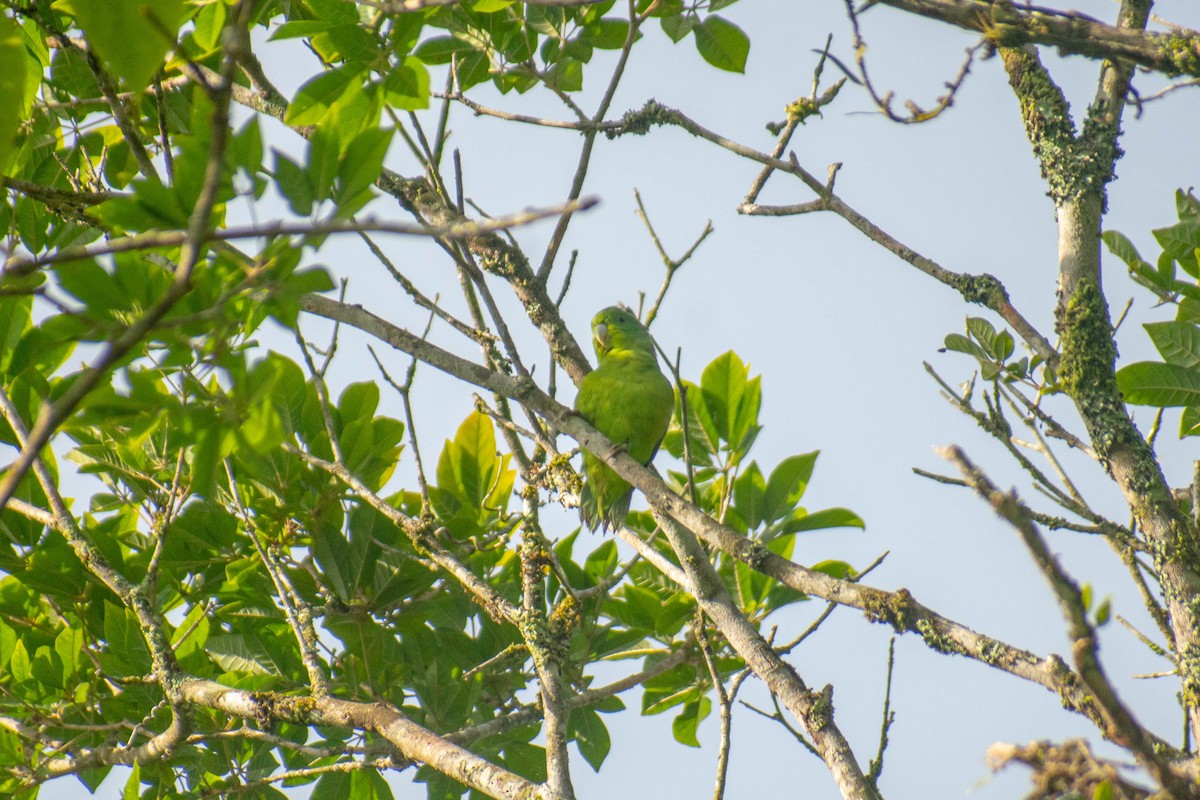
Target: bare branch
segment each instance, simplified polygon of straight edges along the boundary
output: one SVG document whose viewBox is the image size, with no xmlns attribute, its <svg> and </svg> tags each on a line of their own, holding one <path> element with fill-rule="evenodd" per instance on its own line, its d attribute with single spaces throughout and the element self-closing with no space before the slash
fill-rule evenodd
<svg viewBox="0 0 1200 800">
<path fill-rule="evenodd" d="M 267 225 L 230 227 L 200 232 L 196 238 L 199 243 L 298 235 L 324 235 L 346 233 L 360 234 L 373 231 L 400 235 L 429 237 L 454 240 L 471 238 L 528 224 L 564 213 L 586 210 L 598 202 L 594 197 L 562 205 L 529 211 L 485 221 L 462 221 L 439 227 L 426 225 L 375 220 L 371 218 L 349 221 L 332 219 L 320 222 L 279 222 Z M 181 246 L 190 240 L 186 231 L 155 231 L 116 238 L 102 244 L 67 248 L 48 255 L 29 258 L 10 258 L 4 266 L 3 273 L 19 275 L 27 274 L 44 265 L 138 250 Z"/>
<path fill-rule="evenodd" d="M 655 319 L 676 272 L 692 257 L 697 249 L 714 230 L 711 219 L 707 221 L 703 230 L 690 247 L 677 259 L 672 259 L 666 252 L 649 218 L 639 192 L 635 188 L 634 193 L 638 208 L 636 213 L 645 225 L 656 249 L 666 268 L 666 273 L 653 304 L 642 320 L 648 329 Z"/>
<path fill-rule="evenodd" d="M 619 449 L 574 413 L 540 391 L 532 382 L 500 374 L 449 353 L 360 308 L 341 305 L 317 294 L 300 299 L 304 310 L 349 324 L 457 378 L 527 403 L 557 429 L 580 442 L 644 494 L 658 518 L 675 518 L 710 545 L 803 593 L 863 610 L 870 621 L 889 623 L 895 630 L 916 632 L 935 651 L 960 654 L 1045 687 L 1061 699 L 1063 705 L 1099 723 L 1100 717 L 1094 700 L 1081 685 L 1078 677 L 1056 656 L 1044 658 L 972 630 L 921 605 L 906 589 L 890 592 L 837 579 L 786 560 L 710 518 L 691 503 L 673 492 L 652 469 L 647 468 Z M 1166 742 L 1159 742 L 1165 753 L 1172 749 Z"/>
<path fill-rule="evenodd" d="M 802 724 L 830 771 L 843 797 L 849 800 L 875 800 L 881 796 L 863 773 L 849 745 L 834 722 L 831 685 L 818 692 L 810 690 L 792 666 L 783 660 L 739 610 L 705 552 L 693 535 L 672 518 L 660 517 L 660 521 L 683 568 L 687 579 L 685 586 L 742 659 Z"/>
<path fill-rule="evenodd" d="M 1182 798 L 1200 796 L 1186 780 L 1173 772 L 1168 762 L 1156 748 L 1148 733 L 1119 699 L 1099 662 L 1097 635 L 1087 617 L 1087 610 L 1078 587 L 1062 568 L 1031 521 L 1028 512 L 1012 493 L 1002 493 L 967 458 L 960 448 L 952 447 L 943 450 L 942 455 L 955 464 L 979 495 L 989 502 L 997 513 L 1016 529 L 1059 601 L 1073 641 L 1073 653 L 1081 677 L 1095 697 L 1105 722 L 1104 732 L 1107 737 L 1130 748 L 1138 760 L 1173 797 Z"/>
<path fill-rule="evenodd" d="M 627 128 L 636 129 L 658 124 L 674 125 L 736 154 L 798 178 L 807 188 L 818 196 L 819 209 L 836 213 L 873 241 L 924 273 L 959 292 L 967 302 L 978 304 L 995 311 L 1052 367 L 1058 363 L 1058 353 L 1050 342 L 1012 306 L 1007 292 L 999 280 L 990 274 L 974 275 L 953 272 L 906 246 L 843 201 L 832 191 L 833 170 L 829 182 L 822 182 L 800 165 L 794 157 L 786 161 L 758 151 L 713 132 L 678 111 L 650 101 L 640 110 L 626 115 Z M 742 204 L 738 212 L 749 214 L 763 213 L 760 206 Z M 806 204 L 807 210 L 818 209 Z"/>
</svg>

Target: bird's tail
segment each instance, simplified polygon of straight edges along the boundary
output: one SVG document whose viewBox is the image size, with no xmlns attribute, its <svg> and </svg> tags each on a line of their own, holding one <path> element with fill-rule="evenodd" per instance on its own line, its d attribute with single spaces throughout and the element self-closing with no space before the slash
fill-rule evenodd
<svg viewBox="0 0 1200 800">
<path fill-rule="evenodd" d="M 624 524 L 628 514 L 632 493 L 632 489 L 616 499 L 607 507 L 602 508 L 589 483 L 585 483 L 581 491 L 579 506 L 581 522 L 591 530 L 612 531 L 619 530 Z"/>
</svg>

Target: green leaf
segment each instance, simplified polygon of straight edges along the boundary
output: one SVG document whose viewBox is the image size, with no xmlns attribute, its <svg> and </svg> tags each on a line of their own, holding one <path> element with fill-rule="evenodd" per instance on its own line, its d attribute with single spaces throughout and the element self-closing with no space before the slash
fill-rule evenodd
<svg viewBox="0 0 1200 800">
<path fill-rule="evenodd" d="M 1005 362 L 1013 354 L 1015 343 L 1011 334 L 1006 330 L 1002 330 L 997 335 L 993 343 L 995 358 L 1001 362 Z"/>
<path fill-rule="evenodd" d="M 626 583 L 621 588 L 620 593 L 625 602 L 626 613 L 621 619 L 632 627 L 648 630 L 654 630 L 656 621 L 662 609 L 662 602 L 658 595 L 649 589 L 632 584 Z"/>
<path fill-rule="evenodd" d="M 140 800 L 141 794 L 141 782 L 140 763 L 135 762 L 122 791 L 122 800 Z"/>
<path fill-rule="evenodd" d="M 394 525 L 377 510 L 363 503 L 353 508 L 347 524 L 348 536 L 334 526 L 322 524 L 318 525 L 318 532 L 313 538 L 314 555 L 323 572 L 329 572 L 340 596 L 348 602 L 353 601 L 360 591 L 369 585 L 380 548 L 378 541 L 391 542 L 397 537 Z"/>
<path fill-rule="evenodd" d="M 805 454 L 791 456 L 780 462 L 772 472 L 766 486 L 764 516 L 765 521 L 769 524 L 781 519 L 792 511 L 804 494 L 813 471 L 820 451 L 813 451 Z"/>
<path fill-rule="evenodd" d="M 755 462 L 750 462 L 734 482 L 734 505 L 739 514 L 746 523 L 749 529 L 756 529 L 765 520 L 766 494 L 766 482 L 759 468 Z"/>
<path fill-rule="evenodd" d="M 263 148 L 261 130 L 258 117 L 252 117 L 234 136 L 232 140 L 232 150 L 237 166 L 250 175 L 254 175 L 262 168 Z"/>
<path fill-rule="evenodd" d="M 1179 437 L 1184 438 L 1190 436 L 1200 435 L 1200 405 L 1185 407 L 1181 415 L 1180 430 Z"/>
<path fill-rule="evenodd" d="M 262 648 L 256 637 L 249 637 L 239 633 L 209 636 L 206 648 L 207 655 L 224 671 L 234 673 L 243 673 L 253 675 L 266 675 L 273 674 L 277 671 Z"/>
<path fill-rule="evenodd" d="M 428 71 L 421 59 L 415 56 L 408 56 L 398 65 L 392 68 L 385 76 L 382 84 L 384 92 L 384 101 L 394 109 L 413 110 L 428 108 L 430 96 L 430 79 Z"/>
<path fill-rule="evenodd" d="M 471 52 L 473 48 L 469 43 L 458 38 L 450 36 L 440 36 L 431 38 L 421 43 L 412 54 L 426 64 L 439 65 L 450 63 L 455 54 L 463 54 Z"/>
<path fill-rule="evenodd" d="M 453 441 L 447 440 L 437 466 L 437 484 L 439 489 L 450 492 L 468 509 L 473 509 L 478 513 L 497 476 L 497 458 L 493 423 L 488 416 L 474 410 L 460 426 Z"/>
<path fill-rule="evenodd" d="M 7 374 L 12 363 L 15 348 L 31 325 L 32 295 L 15 295 L 0 298 L 0 374 Z M 19 372 L 25 365 L 19 364 L 14 372 Z"/>
<path fill-rule="evenodd" d="M 505 746 L 503 762 L 508 768 L 531 781 L 540 783 L 546 780 L 546 760 L 545 749 L 541 746 L 525 742 L 510 742 Z"/>
<path fill-rule="evenodd" d="M 349 87 L 357 82 L 361 85 L 363 69 L 361 65 L 346 65 L 323 73 L 311 79 L 301 86 L 288 108 L 285 118 L 286 124 L 298 126 L 317 124 L 343 95 Z"/>
<path fill-rule="evenodd" d="M 1188 218 L 1172 226 L 1152 231 L 1156 239 L 1166 252 L 1193 278 L 1200 278 L 1200 266 L 1197 262 L 1196 249 L 1200 247 L 1200 220 Z"/>
<path fill-rule="evenodd" d="M 338 167 L 337 175 L 340 187 L 340 199 L 351 199 L 372 185 L 382 172 L 382 168 L 394 131 L 390 129 L 368 128 L 357 135 L 350 143 Z"/>
<path fill-rule="evenodd" d="M 672 730 L 675 740 L 690 747 L 701 747 L 697 736 L 698 728 L 701 721 L 708 716 L 711 710 L 711 702 L 706 695 L 687 702 L 681 711 L 674 719 L 672 723 Z"/>
<path fill-rule="evenodd" d="M 391 29 L 389 33 L 392 43 L 394 53 L 398 57 L 408 55 L 416 45 L 427 18 L 425 14 L 418 12 L 413 13 L 400 13 L 393 16 Z"/>
<path fill-rule="evenodd" d="M 84 32 L 89 43 L 107 67 L 124 80 L 128 90 L 138 93 L 148 86 L 168 50 L 173 46 L 176 33 L 186 17 L 188 7 L 184 0 L 109 0 L 99 3 L 89 0 L 55 0 L 54 8 L 71 13 Z"/>
<path fill-rule="evenodd" d="M 1167 407 L 1200 405 L 1200 371 L 1174 364 L 1154 362 L 1138 362 L 1124 367 L 1117 372 L 1117 382 L 1128 404 Z"/>
<path fill-rule="evenodd" d="M 674 43 L 678 43 L 696 28 L 699 23 L 699 18 L 693 11 L 669 16 L 663 16 L 660 20 L 660 24 L 664 32 Z"/>
<path fill-rule="evenodd" d="M 983 318 L 975 317 L 966 317 L 966 327 L 969 335 L 982 346 L 989 356 L 995 356 L 994 345 L 996 331 L 989 321 Z"/>
<path fill-rule="evenodd" d="M 659 614 L 655 621 L 655 634 L 662 639 L 670 639 L 677 635 L 684 625 L 695 618 L 695 604 L 689 595 L 682 592 L 675 592 L 661 607 Z"/>
<path fill-rule="evenodd" d="M 598 773 L 611 748 L 611 740 L 606 726 L 595 710 L 588 708 L 575 710 L 570 719 L 571 735 L 583 757 L 594 770 Z"/>
<path fill-rule="evenodd" d="M 307 216 L 311 213 L 315 195 L 313 186 L 308 172 L 278 150 L 274 150 L 275 158 L 275 173 L 276 183 L 280 192 L 284 195 L 293 211 L 300 216 Z"/>
<path fill-rule="evenodd" d="M 313 789 L 310 800 L 341 800 L 344 798 L 357 797 L 351 793 L 351 772 L 331 772 L 321 775 Z"/>
<path fill-rule="evenodd" d="M 713 464 L 713 456 L 719 448 L 719 434 L 700 387 L 685 381 L 685 397 L 680 399 L 686 399 L 690 456 L 696 465 L 707 466 Z M 683 458 L 685 454 L 682 425 L 668 433 L 664 443 L 670 453 L 677 458 Z M 681 413 L 680 405 L 676 405 L 675 419 L 679 420 Z"/>
<path fill-rule="evenodd" d="M 761 376 L 756 376 L 747 382 L 741 400 L 738 404 L 732 425 L 731 438 L 735 462 L 740 461 L 749 451 L 762 428 L 758 423 L 762 395 L 761 384 Z"/>
<path fill-rule="evenodd" d="M 372 61 L 380 55 L 379 43 L 375 37 L 370 33 L 355 19 L 349 22 L 327 26 L 310 40 L 314 50 L 328 63 L 339 61 L 351 62 L 363 66 Z"/>
<path fill-rule="evenodd" d="M 719 356 L 707 365 L 702 373 L 701 387 L 704 404 L 711 417 L 718 436 L 727 443 L 733 443 L 734 421 L 748 382 L 748 368 L 732 350 Z"/>
<path fill-rule="evenodd" d="M 583 70 L 581 60 L 564 55 L 560 56 L 546 75 L 546 80 L 548 84 L 563 92 L 576 92 L 582 89 Z"/>
<path fill-rule="evenodd" d="M 619 559 L 616 543 L 613 539 L 608 539 L 599 546 L 586 558 L 584 568 L 588 575 L 597 580 L 611 576 L 615 572 Z"/>
<path fill-rule="evenodd" d="M 848 562 L 837 560 L 825 560 L 813 565 L 811 569 L 815 571 L 823 573 L 840 580 L 851 578 L 857 576 L 857 572 Z"/>
<path fill-rule="evenodd" d="M 694 36 L 697 49 L 705 61 L 720 69 L 743 74 L 750 46 L 749 39 L 739 27 L 717 15 L 711 13 L 698 25 L 694 28 Z"/>
<path fill-rule="evenodd" d="M 1102 235 L 1102 240 L 1111 252 L 1131 267 L 1135 264 L 1144 265 L 1148 263 L 1141 257 L 1136 248 L 1126 236 L 1116 231 L 1105 231 Z"/>
<path fill-rule="evenodd" d="M 1174 321 L 1149 323 L 1144 326 L 1156 348 L 1167 363 L 1190 368 L 1200 365 L 1200 328 L 1191 323 Z"/>
<path fill-rule="evenodd" d="M 202 665 L 206 662 L 205 649 L 211 625 L 205 604 L 195 604 L 182 621 L 175 629 L 172 635 L 171 644 L 175 651 L 176 657 L 185 668 L 202 669 Z"/>
<path fill-rule="evenodd" d="M 1177 262 L 1170 252 L 1164 250 L 1158 257 L 1156 267 L 1152 273 L 1140 267 L 1134 268 L 1138 275 L 1149 280 L 1153 284 L 1162 288 L 1167 291 L 1172 291 L 1175 283 Z"/>
<path fill-rule="evenodd" d="M 849 509 L 841 508 L 832 508 L 806 514 L 802 509 L 798 511 L 787 522 L 784 527 L 785 532 L 796 532 L 843 527 L 865 528 L 865 523 L 858 515 Z"/>
<path fill-rule="evenodd" d="M 114 281 L 112 276 L 93 260 L 85 259 L 66 264 L 56 273 L 63 288 L 76 299 L 88 306 L 90 312 L 99 315 L 105 314 L 115 308 L 126 308 L 129 300 Z"/>
<path fill-rule="evenodd" d="M 115 666 L 121 675 L 144 676 L 151 668 L 151 659 L 134 612 L 127 608 L 104 600 L 104 632 L 106 643 L 106 661 L 110 669 Z"/>
<path fill-rule="evenodd" d="M 370 420 L 374 415 L 378 406 L 380 395 L 378 385 L 372 381 L 365 381 L 350 384 L 342 391 L 337 402 L 337 411 L 343 423 L 348 423 L 357 420 Z"/>
<path fill-rule="evenodd" d="M 1193 194 L 1190 188 L 1186 193 L 1182 190 L 1177 190 L 1175 195 L 1177 215 L 1180 221 L 1191 220 L 1200 221 L 1200 200 Z"/>
<path fill-rule="evenodd" d="M 327 200 L 332 194 L 333 183 L 338 171 L 340 148 L 337 128 L 327 120 L 325 124 L 317 125 L 309 141 L 307 171 L 309 183 L 312 187 L 315 201 Z"/>
<path fill-rule="evenodd" d="M 83 656 L 85 640 L 83 631 L 79 629 L 64 628 L 55 639 L 54 648 L 62 665 L 61 685 L 65 686 L 73 678 L 76 671 L 84 660 Z"/>
<path fill-rule="evenodd" d="M 638 13 L 648 13 L 652 17 L 659 17 L 674 16 L 683 12 L 683 0 L 637 0 L 637 9 Z"/>
<path fill-rule="evenodd" d="M 18 640 L 15 645 L 8 665 L 8 669 L 17 685 L 32 680 L 33 675 L 31 659 L 23 641 Z"/>
<path fill-rule="evenodd" d="M 201 49 L 205 53 L 210 53 L 216 50 L 220 45 L 221 35 L 227 16 L 227 5 L 219 0 L 215 2 L 210 2 L 202 6 L 194 21 L 193 40 Z"/>
<path fill-rule="evenodd" d="M 44 686 L 60 690 L 65 688 L 63 681 L 63 665 L 58 653 L 46 645 L 38 647 L 32 662 L 32 668 L 33 674 L 37 681 Z"/>
<path fill-rule="evenodd" d="M 944 340 L 944 349 L 955 352 L 959 352 L 973 356 L 982 363 L 990 361 L 990 355 L 979 345 L 966 336 L 956 333 L 951 333 L 946 336 Z"/>
<path fill-rule="evenodd" d="M 629 22 L 625 20 L 613 18 L 603 18 L 585 26 L 581 35 L 580 40 L 600 49 L 621 49 L 624 45 L 625 41 L 628 36 Z"/>
<path fill-rule="evenodd" d="M 25 87 L 26 73 L 26 51 L 22 31 L 11 18 L 4 16 L 0 18 L 0 174 L 7 174 L 10 157 L 15 137 L 23 120 L 28 118 Z"/>
</svg>

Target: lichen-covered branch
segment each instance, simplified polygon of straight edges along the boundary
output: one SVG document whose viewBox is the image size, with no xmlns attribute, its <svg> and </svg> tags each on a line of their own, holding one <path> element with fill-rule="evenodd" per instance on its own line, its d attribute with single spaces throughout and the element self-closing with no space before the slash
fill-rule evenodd
<svg viewBox="0 0 1200 800">
<path fill-rule="evenodd" d="M 233 689 L 210 681 L 192 678 L 182 682 L 181 691 L 189 702 L 242 718 L 269 724 L 275 721 L 290 721 L 310 725 L 321 725 L 372 731 L 393 744 L 406 759 L 427 764 L 448 776 L 491 797 L 507 800 L 562 800 L 547 788 L 527 780 L 483 758 L 415 723 L 393 707 L 382 703 L 358 703 L 330 697 L 319 698 L 286 696 Z"/>
<path fill-rule="evenodd" d="M 1077 12 L 1028 7 L 1017 3 L 982 0 L 878 0 L 882 4 L 980 33 L 989 41 L 998 46 L 1043 45 L 1053 47 L 1060 53 L 1102 59 L 1126 61 L 1169 76 L 1182 75 L 1200 76 L 1200 32 L 1183 28 L 1164 33 L 1107 24 Z"/>
<path fill-rule="evenodd" d="M 1140 763 L 1175 798 L 1195 797 L 1198 793 L 1185 779 L 1174 773 L 1146 731 L 1120 699 L 1107 677 L 1099 660 L 1097 634 L 1087 617 L 1087 610 L 1079 587 L 1061 567 L 1030 518 L 1029 512 L 1012 493 L 1001 493 L 982 472 L 969 461 L 961 449 L 952 446 L 942 454 L 954 463 L 977 493 L 992 505 L 998 514 L 1017 530 L 1035 562 L 1047 580 L 1058 600 L 1066 620 L 1079 675 L 1090 690 L 1105 721 L 1105 736 L 1128 746 Z"/>
<path fill-rule="evenodd" d="M 686 586 L 702 609 L 745 662 L 801 723 L 830 771 L 843 797 L 858 800 L 879 800 L 879 793 L 860 768 L 852 750 L 833 719 L 832 685 L 820 691 L 810 690 L 795 669 L 774 650 L 737 607 L 705 551 L 693 535 L 672 519 L 662 518 L 663 525 L 687 578 Z"/>
<path fill-rule="evenodd" d="M 1200 603 L 1200 550 L 1190 519 L 1180 510 L 1151 447 L 1133 424 L 1115 378 L 1116 350 L 1110 316 L 1100 277 L 1100 239 L 1107 187 L 1120 151 L 1117 144 L 1128 72 L 1108 63 L 1102 67 L 1096 98 L 1077 134 L 1061 91 L 1029 47 L 1000 51 L 1014 92 L 1019 102 L 1026 132 L 1055 203 L 1059 232 L 1059 295 L 1055 318 L 1061 353 L 1058 375 L 1061 388 L 1075 403 L 1099 461 L 1120 488 L 1153 559 L 1170 621 L 1192 736 L 1200 738 Z M 1139 0 L 1121 6 L 1121 25 L 1135 30 L 1145 25 L 1150 5 Z"/>
<path fill-rule="evenodd" d="M 644 494 L 657 516 L 675 519 L 707 543 L 789 587 L 815 597 L 862 610 L 870 621 L 887 623 L 899 632 L 916 632 L 932 650 L 961 655 L 1035 683 L 1059 695 L 1065 707 L 1082 714 L 1103 728 L 1101 715 L 1079 678 L 1058 656 L 1042 657 L 975 631 L 920 604 L 907 590 L 887 591 L 834 578 L 787 560 L 713 520 L 684 498 L 674 493 L 654 471 L 614 448 L 610 442 L 573 412 L 538 389 L 531 381 L 498 373 L 448 352 L 356 306 L 348 305 L 317 295 L 306 295 L 300 303 L 304 310 L 355 327 L 459 379 L 526 403 L 562 433 L 567 434 L 595 453 Z M 1166 742 L 1157 742 L 1161 748 L 1172 750 Z"/>
<path fill-rule="evenodd" d="M 522 593 L 520 632 L 533 661 L 538 676 L 542 706 L 546 749 L 547 787 L 567 800 L 573 800 L 575 796 L 570 774 L 568 721 L 571 710 L 566 706 L 568 684 L 563 675 L 562 665 L 567 655 L 570 626 L 552 624 L 546 613 L 545 575 L 549 562 L 548 544 L 540 528 L 537 515 L 537 488 L 528 485 L 523 492 L 523 520 L 524 536 L 519 552 L 521 565 Z"/>
</svg>

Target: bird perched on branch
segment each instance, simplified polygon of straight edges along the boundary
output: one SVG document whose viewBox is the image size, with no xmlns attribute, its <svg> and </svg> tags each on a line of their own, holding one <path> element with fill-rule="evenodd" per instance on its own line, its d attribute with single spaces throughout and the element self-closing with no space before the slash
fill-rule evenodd
<svg viewBox="0 0 1200 800">
<path fill-rule="evenodd" d="M 669 425 L 674 404 L 674 391 L 659 369 L 651 336 L 633 312 L 623 307 L 613 306 L 599 311 L 592 320 L 593 345 L 598 359 L 598 367 L 582 379 L 574 407 L 585 420 L 642 464 L 648 464 L 656 453 Z M 592 530 L 616 530 L 623 526 L 629 509 L 632 486 L 587 449 L 583 453 L 585 482 L 580 499 L 580 519 Z"/>
</svg>

